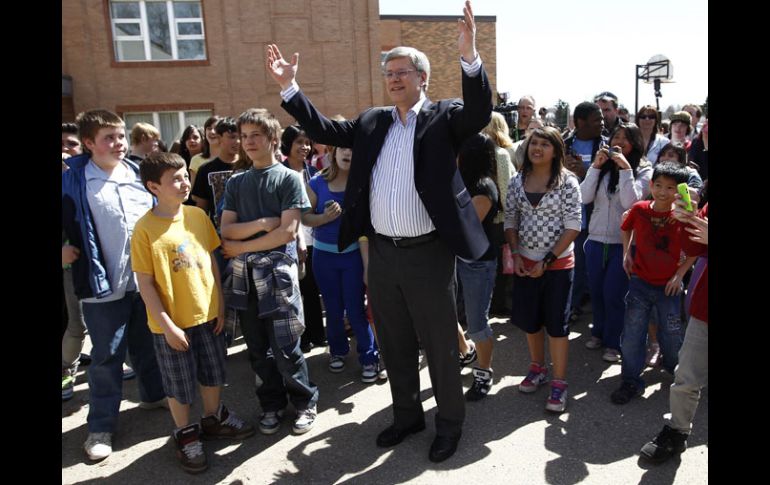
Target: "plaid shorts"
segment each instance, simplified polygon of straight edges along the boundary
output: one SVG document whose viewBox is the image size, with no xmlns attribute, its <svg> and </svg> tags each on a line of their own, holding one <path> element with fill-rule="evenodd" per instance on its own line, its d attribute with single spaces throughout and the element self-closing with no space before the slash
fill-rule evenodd
<svg viewBox="0 0 770 485">
<path fill-rule="evenodd" d="M 168 397 L 172 397 L 182 404 L 192 404 L 196 391 L 196 381 L 202 385 L 211 387 L 224 385 L 226 377 L 224 334 L 214 335 L 215 320 L 191 327 L 184 330 L 190 343 L 189 349 L 183 352 L 175 350 L 169 346 L 163 334 L 153 334 L 153 339 L 158 365 L 161 373 L 164 391 Z"/>
</svg>

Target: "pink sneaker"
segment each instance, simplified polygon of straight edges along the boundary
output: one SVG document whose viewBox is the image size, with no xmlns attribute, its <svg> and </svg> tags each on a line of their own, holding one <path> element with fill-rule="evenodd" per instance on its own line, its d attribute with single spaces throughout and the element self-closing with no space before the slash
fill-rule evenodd
<svg viewBox="0 0 770 485">
<path fill-rule="evenodd" d="M 536 363 L 531 363 L 528 374 L 526 376 L 519 385 L 518 387 L 521 392 L 528 393 L 532 393 L 536 391 L 538 387 L 547 381 L 547 368 Z"/>
</svg>

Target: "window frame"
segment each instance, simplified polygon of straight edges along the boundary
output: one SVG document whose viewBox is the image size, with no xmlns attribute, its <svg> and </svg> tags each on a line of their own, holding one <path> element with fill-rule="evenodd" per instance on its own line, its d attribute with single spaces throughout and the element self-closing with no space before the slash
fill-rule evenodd
<svg viewBox="0 0 770 485">
<path fill-rule="evenodd" d="M 178 0 L 103 0 L 105 20 L 109 37 L 110 53 L 111 57 L 110 61 L 111 67 L 126 68 L 210 66 L 210 52 L 206 33 L 204 0 L 197 0 L 200 7 L 200 17 L 175 17 L 173 4 Z M 175 59 L 157 60 L 151 60 L 151 45 L 147 15 L 146 4 L 149 1 L 166 4 L 172 55 Z M 117 56 L 116 45 L 120 41 L 142 41 L 145 55 L 145 60 L 119 60 Z M 178 59 L 178 42 L 187 40 L 202 40 L 206 58 L 197 60 L 189 59 Z M 127 2 L 138 2 L 140 9 L 140 18 L 117 18 L 113 19 L 110 7 L 112 3 L 124 3 Z M 117 34 L 115 26 L 121 24 L 139 24 L 140 34 L 135 36 Z M 179 34 L 179 24 L 200 24 L 201 34 Z"/>
<path fill-rule="evenodd" d="M 143 105 L 118 105 L 115 110 L 118 115 L 125 120 L 126 115 L 144 115 L 148 114 L 152 115 L 152 123 L 160 132 L 161 130 L 160 113 L 177 113 L 180 130 L 183 130 L 188 124 L 184 113 L 191 111 L 210 111 L 210 116 L 215 113 L 214 103 L 189 103 L 187 104 Z M 173 142 L 174 137 L 181 136 L 181 131 L 179 134 L 175 133 L 169 135 Z M 127 135 L 128 137 L 132 126 L 126 126 Z M 165 134 L 161 132 L 161 140 Z M 170 143 L 167 148 L 172 148 Z"/>
</svg>

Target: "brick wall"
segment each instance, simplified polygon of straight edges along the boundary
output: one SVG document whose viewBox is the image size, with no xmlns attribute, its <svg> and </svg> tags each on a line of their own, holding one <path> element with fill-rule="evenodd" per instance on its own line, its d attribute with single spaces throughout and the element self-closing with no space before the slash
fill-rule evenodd
<svg viewBox="0 0 770 485">
<path fill-rule="evenodd" d="M 268 107 L 285 125 L 291 119 L 280 107 L 279 88 L 265 71 L 265 44 L 276 42 L 288 59 L 295 50 L 300 53 L 298 82 L 322 112 L 352 117 L 367 107 L 380 103 L 383 93 L 379 62 L 379 0 L 203 0 L 203 7 L 208 59 L 205 65 L 153 65 L 149 63 L 129 67 L 113 61 L 107 0 L 69 0 L 62 3 L 62 73 L 72 76 L 74 90 L 72 98 L 75 112 L 97 108 L 116 110 L 117 106 L 214 104 L 215 114 L 235 116 L 249 107 Z"/>
</svg>

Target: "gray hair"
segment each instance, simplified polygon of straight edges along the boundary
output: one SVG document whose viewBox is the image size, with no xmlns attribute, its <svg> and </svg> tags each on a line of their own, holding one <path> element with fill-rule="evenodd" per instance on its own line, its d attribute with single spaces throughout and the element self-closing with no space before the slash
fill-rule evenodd
<svg viewBox="0 0 770 485">
<path fill-rule="evenodd" d="M 427 91 L 430 77 L 430 63 L 426 55 L 422 52 L 412 47 L 403 46 L 399 46 L 389 50 L 383 61 L 383 68 L 391 60 L 398 58 L 409 58 L 412 63 L 418 72 L 425 72 L 427 76 L 423 87 L 423 91 Z"/>
</svg>

